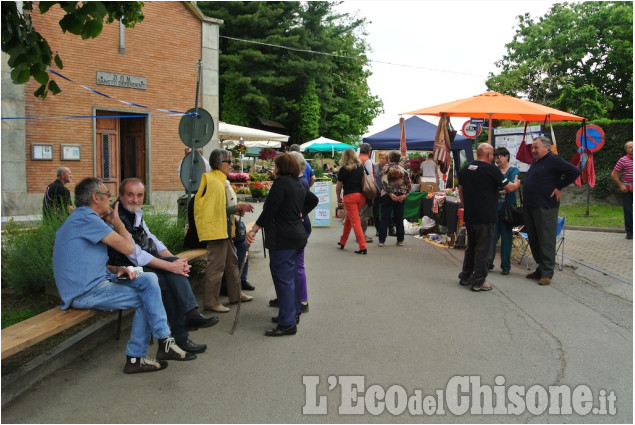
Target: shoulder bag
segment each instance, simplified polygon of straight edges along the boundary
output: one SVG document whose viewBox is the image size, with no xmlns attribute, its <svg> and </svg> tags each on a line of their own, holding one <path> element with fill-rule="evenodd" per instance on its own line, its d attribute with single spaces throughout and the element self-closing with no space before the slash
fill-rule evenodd
<svg viewBox="0 0 635 425">
<path fill-rule="evenodd" d="M 520 199 L 520 206 L 516 206 L 506 202 L 503 205 L 502 216 L 501 218 L 503 222 L 512 227 L 518 227 L 524 225 L 523 211 L 522 191 L 519 187 L 518 191 Z"/>
<path fill-rule="evenodd" d="M 368 172 L 364 166 L 362 166 L 364 173 L 362 177 L 362 191 L 367 199 L 371 200 L 377 198 L 377 188 L 373 180 L 373 178 Z"/>
</svg>

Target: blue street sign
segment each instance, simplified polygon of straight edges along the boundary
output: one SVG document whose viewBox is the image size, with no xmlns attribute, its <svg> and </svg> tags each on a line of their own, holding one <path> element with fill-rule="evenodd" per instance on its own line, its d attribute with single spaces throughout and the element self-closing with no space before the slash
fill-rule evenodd
<svg viewBox="0 0 635 425">
<path fill-rule="evenodd" d="M 471 118 L 470 121 L 473 124 L 483 124 L 485 123 L 485 119 L 483 118 Z"/>
</svg>

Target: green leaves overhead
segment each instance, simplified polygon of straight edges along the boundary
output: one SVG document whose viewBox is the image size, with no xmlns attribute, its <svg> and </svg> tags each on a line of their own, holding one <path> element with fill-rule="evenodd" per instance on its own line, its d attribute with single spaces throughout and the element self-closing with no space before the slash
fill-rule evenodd
<svg viewBox="0 0 635 425">
<path fill-rule="evenodd" d="M 32 27 L 31 14 L 33 10 L 33 2 L 27 1 L 23 3 L 23 11 L 17 11 L 16 2 L 8 1 L 2 3 L 2 34 L 2 51 L 9 55 L 8 64 L 11 69 L 11 79 L 16 84 L 25 84 L 32 76 L 41 86 L 35 90 L 34 96 L 44 99 L 48 93 L 57 94 L 62 91 L 54 81 L 50 80 L 46 69 L 53 61 L 58 69 L 63 69 L 63 63 L 59 55 L 53 56 L 49 43 Z M 79 2 L 38 2 L 38 13 L 46 13 L 54 6 L 60 6 L 66 13 L 59 23 L 60 27 L 63 31 L 78 35 L 84 39 L 97 37 L 101 34 L 104 22 L 111 23 L 116 20 L 120 20 L 128 27 L 133 27 L 137 23 L 142 21 L 144 17 L 142 12 L 143 2 L 103 2 L 99 1 Z"/>
<path fill-rule="evenodd" d="M 528 15 L 519 16 L 515 37 L 506 45 L 507 53 L 496 64 L 502 71 L 497 75 L 490 74 L 486 83 L 489 89 L 516 96 L 525 95 L 532 101 L 556 107 L 590 119 L 605 117 L 618 119 L 632 117 L 633 89 L 632 83 L 633 77 L 633 4 L 629 2 L 600 2 L 564 3 L 554 4 L 547 14 L 535 21 Z"/>
<path fill-rule="evenodd" d="M 323 1 L 299 2 L 254 2 L 198 2 L 198 6 L 210 17 L 224 19 L 220 31 L 220 73 L 221 119 L 235 124 L 250 125 L 259 117 L 280 122 L 287 127 L 293 143 L 300 143 L 314 138 L 314 134 L 352 143 L 356 143 L 382 109 L 381 101 L 370 93 L 366 80 L 370 74 L 367 68 L 367 46 L 361 36 L 365 21 L 352 19 L 347 15 L 334 14 L 332 3 Z M 339 58 L 332 54 L 352 57 Z M 346 119 L 334 119 L 338 115 Z"/>
</svg>

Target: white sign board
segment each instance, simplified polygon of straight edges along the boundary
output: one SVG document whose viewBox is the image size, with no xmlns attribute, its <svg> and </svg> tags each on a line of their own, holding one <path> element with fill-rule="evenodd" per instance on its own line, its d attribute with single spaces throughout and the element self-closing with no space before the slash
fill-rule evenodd
<svg viewBox="0 0 635 425">
<path fill-rule="evenodd" d="M 331 200 L 331 193 L 332 181 L 316 181 L 310 190 L 317 196 L 319 201 L 318 204 L 312 212 L 312 227 L 332 227 L 331 212 L 332 205 Z"/>
<path fill-rule="evenodd" d="M 518 168 L 522 172 L 526 172 L 529 168 L 529 164 L 516 160 L 516 155 L 523 139 L 524 126 L 522 127 L 508 128 L 494 129 L 493 134 L 495 147 L 505 147 L 510 153 L 510 165 Z M 536 136 L 542 134 L 540 125 L 535 126 L 527 126 L 527 133 L 525 136 L 525 143 L 529 145 Z"/>
</svg>

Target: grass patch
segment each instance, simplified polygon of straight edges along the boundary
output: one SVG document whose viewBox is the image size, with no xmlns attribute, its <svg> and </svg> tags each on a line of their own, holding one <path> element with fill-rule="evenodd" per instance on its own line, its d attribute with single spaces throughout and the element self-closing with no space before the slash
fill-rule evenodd
<svg viewBox="0 0 635 425">
<path fill-rule="evenodd" d="M 623 229 L 624 225 L 623 209 L 620 205 L 598 204 L 589 204 L 589 216 L 586 215 L 586 204 L 579 204 L 577 205 L 569 205 L 565 206 L 561 205 L 559 211 L 560 216 L 566 216 L 566 224 L 570 226 L 577 226 L 607 228 Z"/>
</svg>

